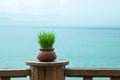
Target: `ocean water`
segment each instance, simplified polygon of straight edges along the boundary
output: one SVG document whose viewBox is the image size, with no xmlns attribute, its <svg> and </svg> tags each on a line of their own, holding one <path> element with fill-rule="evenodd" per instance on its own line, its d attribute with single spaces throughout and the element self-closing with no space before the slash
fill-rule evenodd
<svg viewBox="0 0 120 80">
<path fill-rule="evenodd" d="M 53 31 L 56 35 L 56 41 L 54 45 L 55 51 L 57 55 L 57 59 L 62 59 L 69 60 L 70 64 L 66 66 L 68 67 L 81 68 L 120 68 L 120 28 L 91 28 L 71 27 L 16 27 L 10 26 L 8 27 L 0 27 L 0 68 L 27 68 L 30 66 L 25 65 L 25 62 L 31 60 L 36 60 L 36 57 L 39 51 L 39 47 L 37 39 L 37 34 L 42 31 Z M 67 80 L 79 80 L 81 79 L 75 78 L 67 78 Z M 106 80 L 104 79 L 94 79 L 97 80 Z M 108 77 L 107 80 L 109 80 Z"/>
</svg>

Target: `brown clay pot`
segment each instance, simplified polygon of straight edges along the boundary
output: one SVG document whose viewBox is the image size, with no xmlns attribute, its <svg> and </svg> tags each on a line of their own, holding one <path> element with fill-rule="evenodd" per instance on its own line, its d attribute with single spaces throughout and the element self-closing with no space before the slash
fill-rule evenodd
<svg viewBox="0 0 120 80">
<path fill-rule="evenodd" d="M 54 51 L 54 49 L 40 49 L 40 52 L 39 52 L 37 57 L 39 61 L 46 62 L 51 62 L 55 60 L 56 59 L 56 55 Z"/>
</svg>

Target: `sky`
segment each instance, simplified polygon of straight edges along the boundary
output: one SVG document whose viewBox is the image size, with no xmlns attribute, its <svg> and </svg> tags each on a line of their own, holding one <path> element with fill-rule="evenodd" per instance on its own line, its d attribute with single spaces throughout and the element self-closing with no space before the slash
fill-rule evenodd
<svg viewBox="0 0 120 80">
<path fill-rule="evenodd" d="M 6 17 L 8 19 L 8 18 L 12 19 L 13 22 L 9 22 L 11 23 L 18 22 L 28 22 L 30 21 L 34 23 L 38 23 L 38 25 L 43 25 L 64 26 L 110 26 L 120 26 L 120 0 L 0 0 L 0 21 L 3 21 L 2 19 L 5 18 L 4 20 L 5 21 Z M 7 20 L 8 22 L 10 21 L 9 20 Z"/>
</svg>

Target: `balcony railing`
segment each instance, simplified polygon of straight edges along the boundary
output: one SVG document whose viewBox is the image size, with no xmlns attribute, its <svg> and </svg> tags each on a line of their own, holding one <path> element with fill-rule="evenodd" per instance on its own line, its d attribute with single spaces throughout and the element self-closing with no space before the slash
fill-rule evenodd
<svg viewBox="0 0 120 80">
<path fill-rule="evenodd" d="M 30 76 L 30 69 L 0 69 L 0 80 L 10 80 L 12 78 L 17 78 Z"/>
<path fill-rule="evenodd" d="M 112 80 L 120 80 L 120 69 L 111 69 L 113 68 L 109 69 L 94 69 L 96 68 L 88 69 L 82 69 L 78 68 L 80 69 L 74 68 L 69 68 L 65 69 L 65 75 L 68 77 L 83 77 L 83 80 L 93 80 L 93 78 L 98 77 L 107 77 L 111 79 Z"/>
<path fill-rule="evenodd" d="M 114 69 L 112 68 L 100 69 L 92 68 L 88 69 L 76 68 L 65 68 L 65 65 L 68 63 L 62 62 L 55 62 L 51 63 L 47 62 L 48 63 L 41 62 L 43 63 L 39 62 L 32 62 L 27 64 L 30 64 L 31 68 L 29 69 L 0 69 L 0 80 L 10 80 L 12 78 L 18 78 L 25 77 L 29 76 L 30 78 L 30 80 L 65 80 L 66 77 L 79 77 L 81 78 L 82 76 L 83 80 L 93 80 L 93 78 L 100 77 L 107 77 L 111 79 L 112 80 L 120 80 L 120 69 L 118 68 Z"/>
</svg>

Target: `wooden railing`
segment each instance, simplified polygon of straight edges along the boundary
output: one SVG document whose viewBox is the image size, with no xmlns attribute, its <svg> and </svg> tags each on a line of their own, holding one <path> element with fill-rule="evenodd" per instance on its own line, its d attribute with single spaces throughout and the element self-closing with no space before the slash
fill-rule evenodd
<svg viewBox="0 0 120 80">
<path fill-rule="evenodd" d="M 14 77 L 16 78 L 17 77 L 25 77 L 30 76 L 30 69 L 0 69 L 0 80 L 9 80 Z"/>
<path fill-rule="evenodd" d="M 79 69 L 75 68 L 66 68 L 65 71 L 65 76 L 68 77 L 83 77 L 83 80 L 93 80 L 93 78 L 98 77 L 108 77 L 112 79 L 110 80 L 120 80 L 120 69 L 94 69 L 96 68 L 90 69 L 83 69 L 77 68 Z M 0 69 L 0 77 L 1 79 L 0 80 L 10 80 L 12 78 L 17 77 L 15 78 L 19 77 L 17 78 L 21 77 L 24 77 L 31 76 L 30 73 L 31 75 L 31 70 L 29 69 Z"/>
<path fill-rule="evenodd" d="M 82 69 L 72 68 L 69 68 L 65 69 L 65 75 L 68 77 L 83 77 L 83 80 L 93 80 L 93 77 L 108 77 L 112 80 L 120 80 L 120 69 Z"/>
<path fill-rule="evenodd" d="M 46 62 L 32 61 L 28 61 L 26 64 L 30 66 L 30 69 L 0 69 L 0 80 L 11 80 L 9 79 L 16 77 L 14 78 L 25 77 L 29 76 L 30 78 L 30 80 L 65 80 L 66 77 L 79 77 L 77 78 L 82 77 L 83 79 L 84 80 L 93 80 L 93 78 L 100 77 L 107 77 L 111 79 L 112 80 L 120 80 L 120 70 L 119 68 L 113 69 L 114 68 L 108 69 L 109 68 L 105 69 L 98 69 L 92 68 L 88 69 L 76 68 L 65 68 L 65 65 L 69 64 L 68 63 L 68 61 L 58 60 L 59 61 L 51 62 Z"/>
</svg>

